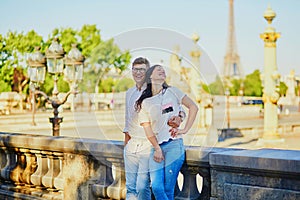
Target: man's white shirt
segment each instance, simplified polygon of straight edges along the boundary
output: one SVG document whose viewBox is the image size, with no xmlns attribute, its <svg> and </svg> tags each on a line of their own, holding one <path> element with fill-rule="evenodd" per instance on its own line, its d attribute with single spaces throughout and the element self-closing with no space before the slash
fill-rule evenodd
<svg viewBox="0 0 300 200">
<path fill-rule="evenodd" d="M 145 86 L 143 86 L 140 91 L 136 86 L 133 87 L 127 90 L 126 94 L 125 115 L 125 127 L 123 131 L 125 133 L 127 131 L 131 138 L 126 146 L 127 150 L 127 151 L 134 152 L 138 152 L 149 148 L 151 145 L 147 138 L 143 128 L 140 124 L 138 118 L 138 114 L 135 110 L 135 103 L 141 95 L 143 91 L 145 88 Z"/>
</svg>

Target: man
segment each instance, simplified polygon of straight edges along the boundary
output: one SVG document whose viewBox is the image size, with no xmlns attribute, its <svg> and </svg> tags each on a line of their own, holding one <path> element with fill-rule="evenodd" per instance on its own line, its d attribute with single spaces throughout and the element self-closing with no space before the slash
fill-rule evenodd
<svg viewBox="0 0 300 200">
<path fill-rule="evenodd" d="M 125 127 L 123 131 L 125 135 L 124 148 L 124 156 L 126 179 L 126 188 L 127 190 L 126 199 L 130 200 L 132 199 L 151 200 L 150 181 L 148 171 L 148 167 L 149 157 L 151 146 L 147 139 L 143 129 L 138 122 L 138 114 L 135 110 L 134 106 L 136 101 L 140 96 L 145 88 L 144 84 L 146 71 L 150 66 L 149 62 L 146 58 L 138 57 L 133 61 L 132 66 L 132 75 L 136 85 L 128 90 L 126 93 L 125 116 Z"/>
<path fill-rule="evenodd" d="M 145 82 L 145 75 L 147 70 L 150 66 L 149 62 L 146 58 L 138 57 L 133 61 L 132 66 L 132 75 L 136 85 L 128 90 L 126 93 L 125 114 L 125 127 L 123 131 L 125 135 L 124 146 L 124 158 L 126 178 L 126 187 L 127 191 L 126 198 L 128 200 L 134 199 L 145 200 L 150 200 L 151 198 L 150 182 L 149 169 L 149 160 L 151 145 L 147 138 L 145 133 L 143 129 L 139 124 L 138 119 L 138 114 L 135 110 L 134 106 L 136 101 L 141 95 L 143 91 L 146 87 Z M 169 124 L 172 127 L 178 127 L 183 119 L 181 117 L 186 115 L 182 111 L 180 116 L 174 116 L 170 119 Z"/>
</svg>

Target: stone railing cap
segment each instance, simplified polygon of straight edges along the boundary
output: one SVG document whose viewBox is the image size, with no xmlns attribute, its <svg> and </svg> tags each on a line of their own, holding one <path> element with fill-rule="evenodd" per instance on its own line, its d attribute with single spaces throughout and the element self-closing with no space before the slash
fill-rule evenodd
<svg viewBox="0 0 300 200">
<path fill-rule="evenodd" d="M 225 148 L 209 147 L 191 146 L 186 146 L 186 161 L 189 162 L 204 162 L 208 163 L 209 161 L 209 155 L 212 153 L 218 153 L 226 151 L 235 151 L 240 149 Z"/>
<path fill-rule="evenodd" d="M 97 155 L 105 154 L 113 156 L 117 156 L 121 157 L 123 153 L 123 142 L 119 141 L 103 140 L 90 139 L 80 138 L 76 138 L 60 136 L 56 137 L 51 136 L 33 135 L 28 134 L 8 133 L 0 133 L 0 146 L 10 147 L 14 148 L 15 147 L 27 149 L 34 149 L 46 151 L 52 151 L 68 153 L 92 154 Z"/>
<path fill-rule="evenodd" d="M 210 154 L 210 158 L 209 158 L 211 166 L 235 167 L 240 168 L 250 169 L 257 170 L 263 170 L 278 171 L 296 173 L 300 173 L 300 151 L 292 150 L 268 149 L 260 149 L 256 150 L 249 150 L 229 151 L 225 151 L 217 153 Z"/>
</svg>

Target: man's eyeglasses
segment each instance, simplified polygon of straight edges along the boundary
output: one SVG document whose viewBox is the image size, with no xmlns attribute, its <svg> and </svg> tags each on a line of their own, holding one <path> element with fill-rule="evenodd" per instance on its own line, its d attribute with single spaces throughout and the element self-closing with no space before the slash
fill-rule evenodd
<svg viewBox="0 0 300 200">
<path fill-rule="evenodd" d="M 132 70 L 134 72 L 141 72 L 142 73 L 146 72 L 146 69 L 144 68 L 137 68 L 133 67 Z"/>
</svg>

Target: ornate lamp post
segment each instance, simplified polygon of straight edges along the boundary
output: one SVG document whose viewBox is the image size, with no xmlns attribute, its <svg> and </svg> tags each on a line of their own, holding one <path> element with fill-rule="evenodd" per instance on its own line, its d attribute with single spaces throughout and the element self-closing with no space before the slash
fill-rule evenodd
<svg viewBox="0 0 300 200">
<path fill-rule="evenodd" d="M 192 63 L 194 66 L 190 69 L 189 78 L 189 82 L 191 90 L 191 92 L 195 94 L 195 99 L 198 105 L 200 117 L 198 123 L 197 127 L 201 132 L 205 132 L 206 130 L 206 126 L 205 121 L 206 123 L 205 108 L 205 91 L 202 90 L 202 79 L 201 81 L 199 77 L 200 65 L 200 58 L 202 53 L 199 49 L 197 45 L 197 41 L 198 42 L 200 38 L 198 34 L 194 33 L 191 39 L 193 40 L 194 46 L 192 50 L 190 51 L 190 55 L 192 59 Z"/>
<path fill-rule="evenodd" d="M 52 106 L 54 110 L 54 117 L 49 118 L 49 120 L 52 124 L 53 136 L 59 136 L 60 124 L 63 120 L 63 118 L 58 116 L 58 108 L 66 102 L 68 97 L 72 93 L 76 94 L 77 83 L 82 80 L 83 72 L 83 68 L 84 58 L 81 53 L 76 47 L 76 45 L 74 45 L 69 53 L 64 57 L 65 52 L 62 47 L 58 42 L 56 38 L 50 46 L 46 52 L 47 64 L 48 72 L 53 75 L 54 81 L 53 95 L 52 99 L 43 92 L 38 89 L 38 85 L 44 82 L 46 70 L 45 58 L 41 52 L 36 48 L 36 52 L 31 55 L 28 60 L 29 69 L 28 69 L 31 82 L 31 87 L 33 95 L 38 94 L 43 95 L 46 99 Z M 70 90 L 62 100 L 58 100 L 58 94 L 59 92 L 57 86 L 58 76 L 64 72 L 65 79 L 70 83 Z M 33 114 L 35 111 L 35 105 L 33 105 Z M 34 121 L 34 113 L 33 115 L 33 123 Z M 64 69 L 64 64 L 66 66 Z M 35 100 L 32 101 L 35 102 Z"/>
<path fill-rule="evenodd" d="M 276 42 L 280 35 L 279 33 L 275 31 L 275 28 L 271 27 L 271 23 L 276 16 L 276 13 L 272 10 L 269 5 L 264 14 L 264 18 L 268 21 L 268 25 L 265 32 L 260 35 L 261 39 L 263 39 L 265 45 L 264 46 L 264 92 L 263 96 L 264 106 L 264 131 L 263 138 L 259 139 L 258 145 L 271 146 L 277 143 L 282 143 L 284 140 L 280 138 L 277 128 L 278 127 L 277 102 L 279 98 L 279 94 L 276 90 L 276 85 L 280 77 L 280 76 L 277 70 L 276 55 Z"/>
</svg>

